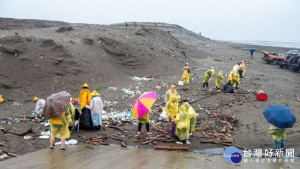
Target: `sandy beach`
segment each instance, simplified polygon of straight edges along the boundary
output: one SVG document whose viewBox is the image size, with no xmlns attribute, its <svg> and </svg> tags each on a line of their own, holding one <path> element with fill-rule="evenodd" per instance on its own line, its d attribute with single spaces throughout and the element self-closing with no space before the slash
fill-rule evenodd
<svg viewBox="0 0 300 169">
<path fill-rule="evenodd" d="M 233 44 L 209 39 L 187 30 L 177 25 L 158 23 L 129 23 L 127 28 L 124 24 L 104 25 L 70 24 L 66 23 L 47 26 L 42 28 L 37 26 L 10 26 L 5 22 L 0 22 L 2 29 L 0 33 L 0 93 L 6 101 L 0 104 L 0 110 L 1 128 L 13 131 L 20 132 L 31 128 L 35 131 L 27 135 L 32 136 L 29 140 L 24 137 L 0 132 L 0 143 L 5 147 L 1 148 L 13 154 L 22 155 L 49 147 L 49 139 L 38 139 L 41 132 L 48 128 L 35 121 L 17 122 L 18 118 L 28 117 L 36 106 L 30 101 L 36 96 L 44 99 L 53 93 L 64 91 L 69 92 L 74 98 L 78 97 L 81 85 L 88 83 L 93 91 L 101 85 L 99 92 L 103 101 L 116 102 L 104 110 L 108 112 L 115 111 L 127 112 L 138 95 L 126 97 L 122 89 L 138 90 L 142 92 L 149 91 L 157 91 L 158 97 L 153 109 L 154 113 L 149 116 L 154 124 L 160 125 L 167 132 L 167 123 L 158 120 L 160 114 L 164 105 L 164 94 L 169 88 L 171 84 L 177 84 L 181 79 L 183 66 L 186 62 L 190 63 L 192 82 L 187 86 L 177 86 L 177 90 L 183 101 L 191 101 L 204 98 L 191 104 L 198 114 L 196 127 L 198 131 L 190 138 L 191 144 L 187 145 L 190 151 L 226 146 L 212 143 L 199 143 L 204 140 L 202 132 L 210 120 L 215 120 L 216 118 L 206 113 L 206 110 L 236 117 L 238 122 L 227 136 L 233 139 L 233 145 L 248 149 L 263 148 L 274 148 L 274 143 L 268 132 L 269 125 L 262 114 L 267 105 L 280 104 L 289 108 L 298 120 L 300 116 L 300 102 L 295 98 L 300 96 L 300 74 L 286 69 L 282 69 L 277 65 L 266 64 L 262 59 L 263 55 L 260 51 L 287 51 L 287 48 Z M 119 136 L 129 145 L 152 150 L 154 145 L 160 145 L 177 146 L 174 142 L 162 142 L 158 141 L 147 144 L 141 144 L 141 140 L 147 140 L 147 136 L 143 133 L 142 138 L 136 136 L 137 130 L 137 125 L 133 123 L 127 123 L 120 126 L 126 133 L 107 127 L 100 131 L 71 131 L 71 138 L 78 140 L 79 144 L 94 146 L 86 142 L 89 137 L 106 136 L 108 144 L 120 144 L 119 140 L 111 139 L 111 136 Z M 214 87 L 215 79 L 218 72 L 223 69 L 224 76 L 229 73 L 234 65 L 242 60 L 246 60 L 245 65 L 247 69 L 239 90 L 240 94 L 212 93 L 201 90 L 204 72 L 212 66 L 216 69 L 209 86 Z M 295 148 L 295 154 L 300 155 L 300 127 L 297 120 L 294 127 L 287 130 L 286 148 Z M 264 102 L 256 101 L 256 90 L 263 90 L 268 96 L 268 100 Z M 152 78 L 150 81 L 138 81 L 131 79 L 135 76 Z M 249 48 L 256 48 L 253 61 L 250 58 Z M 164 134 L 150 126 L 151 132 L 155 135 Z M 57 31 L 63 26 L 71 26 L 73 30 L 65 30 Z M 13 54 L 13 49 L 18 49 L 19 57 Z M 8 117 L 13 119 L 12 125 L 7 123 Z M 110 89 L 109 87 L 117 87 L 116 91 Z M 48 21 L 41 21 L 38 25 Z M 108 127 L 111 121 L 107 121 Z"/>
</svg>

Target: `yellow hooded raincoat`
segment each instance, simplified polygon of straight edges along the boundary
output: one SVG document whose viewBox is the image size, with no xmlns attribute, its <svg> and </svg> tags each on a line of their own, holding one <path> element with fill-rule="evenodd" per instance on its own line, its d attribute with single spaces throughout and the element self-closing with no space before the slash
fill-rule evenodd
<svg viewBox="0 0 300 169">
<path fill-rule="evenodd" d="M 190 128 L 191 132 L 194 132 L 195 131 L 196 119 L 196 113 L 194 109 L 192 107 L 188 102 L 185 102 L 184 105 L 185 106 L 189 116 L 190 120 Z"/>
<path fill-rule="evenodd" d="M 184 140 L 188 140 L 190 135 L 189 136 L 190 126 L 190 120 L 188 112 L 186 111 L 186 107 L 183 105 L 182 104 L 179 110 L 179 113 L 174 120 L 175 123 L 176 121 L 176 129 L 175 134 L 179 139 L 179 140 L 183 141 Z"/>
<path fill-rule="evenodd" d="M 180 100 L 181 99 L 180 96 L 176 96 L 176 97 L 173 96 L 170 101 L 168 101 L 165 107 L 166 117 L 167 115 L 167 120 L 169 121 L 171 120 L 170 117 L 175 117 L 178 113 L 178 105 L 179 107 L 178 103 Z"/>
</svg>

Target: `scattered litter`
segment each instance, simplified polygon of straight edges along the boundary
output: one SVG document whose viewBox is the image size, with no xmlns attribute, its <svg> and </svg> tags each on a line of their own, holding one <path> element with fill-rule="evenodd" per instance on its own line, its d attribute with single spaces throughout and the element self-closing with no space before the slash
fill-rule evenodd
<svg viewBox="0 0 300 169">
<path fill-rule="evenodd" d="M 118 89 L 115 87 L 108 87 L 109 92 L 111 90 L 116 91 Z"/>
<path fill-rule="evenodd" d="M 24 139 L 28 139 L 32 138 L 32 136 L 24 136 Z"/>
<path fill-rule="evenodd" d="M 51 135 L 50 131 L 46 131 L 48 132 L 41 132 L 41 135 L 44 136 L 50 136 Z"/>
<path fill-rule="evenodd" d="M 49 136 L 41 136 L 38 138 L 43 139 L 49 139 L 51 137 Z"/>
<path fill-rule="evenodd" d="M 13 102 L 13 106 L 18 106 L 23 105 L 17 102 Z"/>
<path fill-rule="evenodd" d="M 163 111 L 160 115 L 159 120 L 167 121 L 167 118 L 166 113 L 163 109 Z"/>
<path fill-rule="evenodd" d="M 8 157 L 8 155 L 3 153 L 4 154 L 0 154 L 0 159 L 3 159 Z"/>
<path fill-rule="evenodd" d="M 136 76 L 132 77 L 133 80 L 138 81 L 144 80 L 145 81 L 149 81 L 153 79 L 153 78 L 142 77 L 140 78 Z"/>
<path fill-rule="evenodd" d="M 183 81 L 178 81 L 178 85 L 181 86 L 183 86 L 184 85 Z"/>
<path fill-rule="evenodd" d="M 208 68 L 196 68 L 195 70 L 197 71 L 202 70 L 206 70 Z"/>
<path fill-rule="evenodd" d="M 65 144 L 68 145 L 75 145 L 79 142 L 77 140 L 73 139 L 72 139 L 68 141 L 65 141 Z M 61 142 L 56 142 L 55 145 L 61 145 Z"/>
<path fill-rule="evenodd" d="M 156 86 L 155 88 L 156 90 L 160 90 L 161 88 L 161 86 Z"/>
</svg>

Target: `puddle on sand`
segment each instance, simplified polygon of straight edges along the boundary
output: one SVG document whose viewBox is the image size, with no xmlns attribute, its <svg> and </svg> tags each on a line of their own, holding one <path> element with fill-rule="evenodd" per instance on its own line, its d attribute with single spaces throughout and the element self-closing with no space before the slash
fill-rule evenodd
<svg viewBox="0 0 300 169">
<path fill-rule="evenodd" d="M 203 154 L 218 155 L 223 155 L 224 151 L 224 148 L 216 147 L 218 148 L 213 148 L 198 150 L 194 150 L 191 152 Z"/>
</svg>

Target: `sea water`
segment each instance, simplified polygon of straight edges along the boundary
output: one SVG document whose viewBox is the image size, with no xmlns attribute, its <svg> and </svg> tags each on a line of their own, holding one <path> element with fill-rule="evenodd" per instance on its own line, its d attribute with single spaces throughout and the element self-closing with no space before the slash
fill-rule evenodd
<svg viewBox="0 0 300 169">
<path fill-rule="evenodd" d="M 237 44 L 255 45 L 262 46 L 270 46 L 279 47 L 294 48 L 292 49 L 296 48 L 300 49 L 300 42 L 284 42 L 268 41 L 254 41 L 240 40 L 242 41 L 236 40 L 231 40 L 230 42 Z"/>
</svg>

